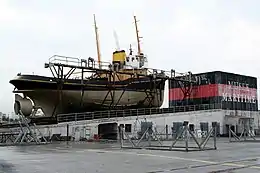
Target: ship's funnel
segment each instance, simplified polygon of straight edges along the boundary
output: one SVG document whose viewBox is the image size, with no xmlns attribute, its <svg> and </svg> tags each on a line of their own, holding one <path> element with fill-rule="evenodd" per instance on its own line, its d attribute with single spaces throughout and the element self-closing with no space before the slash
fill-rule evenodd
<svg viewBox="0 0 260 173">
<path fill-rule="evenodd" d="M 117 63 L 118 65 L 119 63 L 120 68 L 122 68 L 125 62 L 126 57 L 126 53 L 125 50 L 119 50 L 121 51 L 117 51 L 113 52 L 113 64 Z"/>
<path fill-rule="evenodd" d="M 31 100 L 30 100 L 26 98 L 24 98 L 17 94 L 15 94 L 15 98 L 14 109 L 15 114 L 21 114 L 25 116 L 30 116 L 32 112 L 33 108 L 33 106 Z"/>
</svg>

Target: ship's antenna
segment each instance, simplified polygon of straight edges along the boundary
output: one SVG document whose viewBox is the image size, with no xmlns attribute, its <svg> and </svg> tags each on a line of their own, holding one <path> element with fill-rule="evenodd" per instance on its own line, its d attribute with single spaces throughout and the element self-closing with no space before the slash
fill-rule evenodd
<svg viewBox="0 0 260 173">
<path fill-rule="evenodd" d="M 130 45 L 130 49 L 129 49 L 130 51 L 130 55 L 132 55 L 132 51 L 133 53 L 131 43 Z"/>
<path fill-rule="evenodd" d="M 98 58 L 98 62 L 99 68 L 101 68 L 101 64 L 99 63 L 101 63 L 101 59 L 100 48 L 99 41 L 98 28 L 96 24 L 96 21 L 95 14 L 93 14 L 94 18 L 95 33 L 96 39 L 97 54 Z"/>
<path fill-rule="evenodd" d="M 137 23 L 139 21 L 136 20 L 136 16 L 134 16 L 135 25 L 136 33 L 137 40 L 138 46 L 138 55 L 142 54 L 141 53 L 140 40 L 140 38 L 143 38 L 141 37 L 139 37 L 139 33 Z"/>
</svg>

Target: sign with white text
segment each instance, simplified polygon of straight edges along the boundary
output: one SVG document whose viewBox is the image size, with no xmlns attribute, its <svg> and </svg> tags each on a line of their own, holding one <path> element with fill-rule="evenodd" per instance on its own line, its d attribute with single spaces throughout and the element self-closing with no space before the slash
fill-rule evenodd
<svg viewBox="0 0 260 173">
<path fill-rule="evenodd" d="M 228 81 L 228 85 L 224 85 L 220 84 L 219 87 L 219 92 L 221 92 L 222 96 L 222 101 L 235 102 L 252 103 L 256 103 L 257 99 L 257 90 L 254 88 L 249 88 L 249 84 L 245 83 L 241 83 L 232 81 Z"/>
</svg>

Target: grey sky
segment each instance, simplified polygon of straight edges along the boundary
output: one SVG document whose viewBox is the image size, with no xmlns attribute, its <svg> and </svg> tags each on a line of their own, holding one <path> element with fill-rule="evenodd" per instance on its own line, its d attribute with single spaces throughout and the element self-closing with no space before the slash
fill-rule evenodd
<svg viewBox="0 0 260 173">
<path fill-rule="evenodd" d="M 33 74 L 50 75 L 49 69 L 44 69 L 44 64 L 50 56 L 56 54 L 86 58 L 90 56 L 96 58 L 95 40 L 93 22 L 93 14 L 95 12 L 99 29 L 102 61 L 111 61 L 112 53 L 116 47 L 112 29 L 116 29 L 121 48 L 129 49 L 131 43 L 136 51 L 135 34 L 133 20 L 134 13 L 140 21 L 139 26 L 142 39 L 142 47 L 149 59 L 150 68 L 175 69 L 180 72 L 192 71 L 193 73 L 218 70 L 243 74 L 259 77 L 260 33 L 260 25 L 259 0 L 189 0 L 133 0 L 129 1 L 117 0 L 80 0 L 76 1 L 66 0 L 23 1 L 19 0 L 0 0 L 0 64 L 1 74 L 0 111 L 8 112 L 12 111 L 13 104 L 12 85 L 7 82 L 19 72 Z"/>
</svg>

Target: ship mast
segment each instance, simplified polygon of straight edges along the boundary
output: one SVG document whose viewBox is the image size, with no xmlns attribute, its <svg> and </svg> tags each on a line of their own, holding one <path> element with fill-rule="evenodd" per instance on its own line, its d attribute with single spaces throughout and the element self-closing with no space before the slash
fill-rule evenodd
<svg viewBox="0 0 260 173">
<path fill-rule="evenodd" d="M 143 38 L 141 37 L 139 37 L 139 33 L 137 23 L 139 21 L 136 20 L 136 16 L 134 16 L 135 25 L 136 33 L 137 40 L 138 46 L 138 55 L 142 54 L 141 53 L 140 40 L 140 38 Z"/>
<path fill-rule="evenodd" d="M 100 65 L 101 59 L 100 48 L 99 41 L 98 28 L 97 29 L 95 14 L 93 15 L 94 17 L 94 25 L 95 29 L 96 43 L 96 47 L 97 51 L 98 61 L 99 69 L 101 69 L 101 63 Z"/>
</svg>

